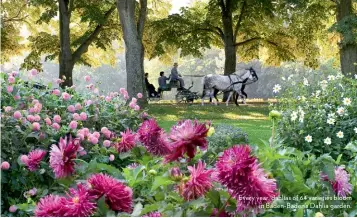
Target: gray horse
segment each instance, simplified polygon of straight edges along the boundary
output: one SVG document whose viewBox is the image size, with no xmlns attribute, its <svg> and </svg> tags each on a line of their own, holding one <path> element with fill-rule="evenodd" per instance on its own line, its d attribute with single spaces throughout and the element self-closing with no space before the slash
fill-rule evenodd
<svg viewBox="0 0 357 218">
<path fill-rule="evenodd" d="M 225 92 L 229 92 L 229 95 L 227 99 L 226 104 L 228 106 L 229 101 L 235 91 L 238 95 L 237 98 L 243 95 L 242 90 L 243 86 L 256 82 L 259 79 L 254 69 L 252 68 L 246 69 L 242 72 L 236 72 L 232 74 L 227 76 L 223 75 L 216 75 L 210 74 L 203 77 L 203 86 L 202 101 L 202 105 L 204 105 L 204 100 L 207 95 L 211 98 L 216 98 L 214 102 L 216 106 L 218 101 L 216 96 L 219 91 Z"/>
</svg>

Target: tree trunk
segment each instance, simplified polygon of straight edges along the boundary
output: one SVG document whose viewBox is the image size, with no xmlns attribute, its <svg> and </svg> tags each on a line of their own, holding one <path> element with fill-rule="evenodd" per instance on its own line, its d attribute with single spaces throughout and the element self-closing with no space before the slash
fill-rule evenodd
<svg viewBox="0 0 357 218">
<path fill-rule="evenodd" d="M 225 58 L 224 75 L 228 75 L 234 73 L 236 69 L 236 55 L 235 42 L 233 28 L 232 15 L 230 2 L 231 1 L 227 0 L 225 5 L 223 1 L 221 3 L 221 13 L 223 26 L 224 40 Z M 228 97 L 229 93 L 225 93 L 222 101 L 226 101 Z"/>
<path fill-rule="evenodd" d="M 67 86 L 69 87 L 73 85 L 72 73 L 73 71 L 74 63 L 72 59 L 71 47 L 70 46 L 70 20 L 69 1 L 67 0 L 59 0 L 59 8 L 60 38 L 60 43 L 59 66 L 59 78 L 64 80 L 63 84 L 62 82 L 60 87 L 64 88 Z"/>
<path fill-rule="evenodd" d="M 344 75 L 349 76 L 351 77 L 352 75 L 357 74 L 357 46 L 356 42 L 349 42 L 346 44 L 344 44 L 340 46 L 340 56 L 341 70 Z M 353 13 L 352 0 L 339 0 L 341 1 L 337 1 L 337 12 L 336 14 L 337 22 L 339 22 L 346 17 L 349 16 L 353 15 Z M 353 29 L 349 27 L 348 31 L 350 31 L 344 34 L 348 35 L 352 35 L 353 33 Z"/>
<path fill-rule="evenodd" d="M 146 15 L 146 0 L 141 0 L 140 3 L 141 8 L 138 22 L 136 24 L 135 13 L 135 8 L 136 0 L 117 0 L 117 7 L 119 14 L 120 21 L 123 31 L 123 36 L 125 44 L 126 53 L 125 54 L 126 61 L 127 83 L 127 89 L 130 96 L 136 96 L 137 93 L 143 93 L 143 99 L 139 99 L 138 103 L 142 106 L 147 103 L 146 92 L 144 84 L 144 48 L 142 42 L 142 37 Z"/>
</svg>

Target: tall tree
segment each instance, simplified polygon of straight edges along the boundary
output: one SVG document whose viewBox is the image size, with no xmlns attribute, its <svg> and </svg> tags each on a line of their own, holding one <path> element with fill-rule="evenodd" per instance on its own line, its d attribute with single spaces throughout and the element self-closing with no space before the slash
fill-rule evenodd
<svg viewBox="0 0 357 218">
<path fill-rule="evenodd" d="M 340 51 L 340 55 L 341 71 L 346 75 L 350 76 L 357 73 L 357 3 L 355 3 L 355 8 L 353 8 L 353 4 L 352 0 L 336 0 L 336 24 L 331 28 L 341 34 L 341 42 L 339 43 Z"/>
<path fill-rule="evenodd" d="M 20 29 L 25 23 L 28 16 L 28 9 L 27 4 L 23 0 L 19 0 L 5 1 L 1 0 L 1 48 L 2 52 L 1 59 L 1 64 L 9 60 L 10 56 L 19 55 L 25 46 L 19 43 L 23 38 L 20 34 Z"/>
<path fill-rule="evenodd" d="M 126 64 L 127 78 L 127 87 L 128 93 L 132 96 L 138 93 L 144 93 L 144 98 L 139 100 L 141 105 L 146 103 L 146 91 L 144 81 L 144 47 L 142 42 L 143 38 L 145 23 L 147 16 L 147 0 L 140 0 L 138 5 L 135 0 L 117 0 L 117 7 L 119 14 L 120 21 L 122 28 L 125 45 Z M 139 11 L 137 20 L 136 17 L 136 8 Z"/>
<path fill-rule="evenodd" d="M 36 36 L 30 37 L 31 45 L 31 52 L 25 61 L 22 67 L 27 69 L 32 67 L 41 68 L 40 58 L 42 54 L 48 55 L 45 59 L 53 59 L 58 58 L 59 64 L 59 78 L 66 78 L 64 83 L 61 84 L 62 87 L 74 85 L 72 76 L 74 65 L 78 63 L 90 64 L 83 55 L 87 52 L 90 45 L 94 45 L 99 48 L 106 49 L 111 46 L 116 34 L 112 34 L 119 28 L 113 29 L 111 24 L 115 23 L 116 17 L 114 12 L 116 8 L 114 1 L 104 1 L 92 0 L 88 1 L 80 0 L 59 0 L 55 1 L 39 0 L 31 0 L 30 2 L 33 6 L 45 8 L 37 23 L 49 23 L 52 19 L 56 19 L 57 12 L 59 15 L 58 21 L 59 25 L 58 35 L 53 35 L 47 32 L 41 32 Z M 75 25 L 80 25 L 80 30 L 76 34 L 72 34 Z"/>
</svg>

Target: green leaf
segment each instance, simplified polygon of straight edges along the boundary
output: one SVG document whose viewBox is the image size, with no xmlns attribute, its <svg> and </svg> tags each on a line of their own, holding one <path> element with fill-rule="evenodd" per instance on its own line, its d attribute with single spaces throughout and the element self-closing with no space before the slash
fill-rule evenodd
<svg viewBox="0 0 357 218">
<path fill-rule="evenodd" d="M 337 158 L 336 160 L 336 164 L 339 164 L 343 155 L 344 154 L 340 154 Z"/>
<path fill-rule="evenodd" d="M 151 191 L 155 191 L 158 187 L 166 186 L 170 184 L 172 184 L 175 182 L 171 180 L 167 177 L 158 176 L 156 177 L 155 178 Z"/>
<path fill-rule="evenodd" d="M 140 215 L 143 215 L 153 211 L 155 211 L 159 209 L 159 205 L 160 204 L 157 203 L 153 204 L 145 205 L 144 209 L 142 210 Z"/>
<path fill-rule="evenodd" d="M 105 202 L 105 196 L 102 196 L 98 201 L 98 207 L 100 214 L 104 216 L 105 215 L 106 215 L 109 209 L 108 205 Z"/>
<path fill-rule="evenodd" d="M 325 163 L 325 165 L 323 167 L 322 172 L 326 174 L 328 176 L 329 180 L 333 181 L 335 177 L 335 171 L 334 173 L 335 168 L 333 164 L 331 163 Z"/>
<path fill-rule="evenodd" d="M 219 208 L 221 207 L 221 203 L 220 194 L 219 192 L 215 190 L 212 190 L 206 194 L 206 197 L 208 197 L 213 205 L 214 205 L 215 208 Z"/>
<path fill-rule="evenodd" d="M 348 143 L 346 147 L 344 148 L 347 150 L 349 150 L 355 153 L 357 153 L 357 141 L 352 142 Z"/>
<path fill-rule="evenodd" d="M 143 208 L 143 206 L 140 202 L 136 204 L 132 213 L 131 216 L 136 217 L 138 217 L 140 215 Z"/>
</svg>

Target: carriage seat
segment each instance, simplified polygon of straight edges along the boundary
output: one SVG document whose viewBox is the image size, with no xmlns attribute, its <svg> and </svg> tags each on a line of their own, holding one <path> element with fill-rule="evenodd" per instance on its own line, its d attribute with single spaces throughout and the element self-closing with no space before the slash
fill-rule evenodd
<svg viewBox="0 0 357 218">
<path fill-rule="evenodd" d="M 180 86 L 180 81 L 178 80 L 170 80 L 169 87 L 172 88 L 179 88 Z"/>
</svg>

